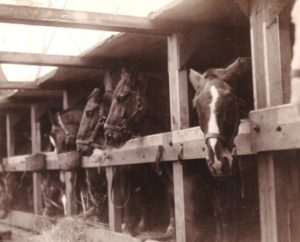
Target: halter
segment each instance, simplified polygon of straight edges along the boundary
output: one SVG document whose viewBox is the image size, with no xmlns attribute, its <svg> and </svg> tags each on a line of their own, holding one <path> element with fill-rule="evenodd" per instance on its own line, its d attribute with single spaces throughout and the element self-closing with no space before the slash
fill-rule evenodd
<svg viewBox="0 0 300 242">
<path fill-rule="evenodd" d="M 234 137 L 230 139 L 226 139 L 223 135 L 216 133 L 208 133 L 204 135 L 205 143 L 207 146 L 208 144 L 209 139 L 214 138 L 218 140 L 219 140 L 224 143 L 228 143 L 230 144 L 230 148 L 234 148 L 235 146 L 234 141 Z"/>
<path fill-rule="evenodd" d="M 68 130 L 64 124 L 62 120 L 62 118 L 60 114 L 58 114 L 58 121 L 59 125 L 62 129 L 64 132 L 66 136 L 66 143 L 69 144 L 70 144 L 71 140 L 71 139 L 76 140 L 76 135 L 75 135 L 68 131 Z"/>
<path fill-rule="evenodd" d="M 131 129 L 130 131 L 130 125 L 142 110 L 144 109 L 142 105 L 140 93 L 139 91 L 131 91 L 130 94 L 135 94 L 136 96 L 136 106 L 134 111 L 128 118 L 123 120 L 122 124 L 120 126 L 116 125 L 108 124 L 110 123 L 105 122 L 104 127 L 104 129 L 110 129 L 114 131 L 123 133 L 127 134 L 131 134 L 133 133 Z"/>
<path fill-rule="evenodd" d="M 95 143 L 95 140 L 100 129 L 104 129 L 104 125 L 107 118 L 105 115 L 100 112 L 98 121 L 92 133 L 91 137 L 87 140 L 76 139 L 76 144 L 84 145 L 89 146 L 93 146 L 95 148 L 103 148 L 102 146 Z"/>
</svg>

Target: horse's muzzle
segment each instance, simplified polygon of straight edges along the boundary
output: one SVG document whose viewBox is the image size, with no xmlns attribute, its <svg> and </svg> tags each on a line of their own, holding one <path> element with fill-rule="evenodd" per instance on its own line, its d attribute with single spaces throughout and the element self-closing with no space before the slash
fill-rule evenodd
<svg viewBox="0 0 300 242">
<path fill-rule="evenodd" d="M 118 146 L 122 144 L 123 142 L 123 137 L 121 132 L 116 131 L 108 129 L 106 130 L 105 131 L 105 144 L 111 146 Z"/>
</svg>

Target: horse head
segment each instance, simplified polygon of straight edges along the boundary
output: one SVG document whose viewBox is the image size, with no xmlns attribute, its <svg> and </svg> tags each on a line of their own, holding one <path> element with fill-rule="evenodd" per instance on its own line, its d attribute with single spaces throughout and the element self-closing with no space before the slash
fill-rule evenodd
<svg viewBox="0 0 300 242">
<path fill-rule="evenodd" d="M 88 100 L 84 109 L 83 114 L 77 136 L 76 143 L 77 151 L 85 155 L 90 155 L 95 147 L 100 149 L 104 144 L 104 124 L 109 111 L 110 106 L 111 102 L 111 96 L 109 92 L 105 92 L 104 85 L 99 88 L 95 88 L 88 98 Z"/>
<path fill-rule="evenodd" d="M 73 150 L 76 150 L 76 138 L 80 122 L 82 115 L 82 111 L 78 109 L 67 110 L 53 114 L 54 113 L 49 113 L 50 120 L 52 125 L 51 130 L 50 139 L 55 148 L 57 153 L 60 153 Z"/>
<path fill-rule="evenodd" d="M 207 165 L 212 175 L 218 177 L 231 175 L 232 171 L 232 168 L 235 149 L 234 139 L 238 133 L 241 115 L 240 110 L 241 99 L 237 97 L 237 90 L 239 85 L 244 79 L 246 74 L 251 73 L 251 62 L 250 58 L 239 58 L 226 68 L 214 69 L 209 69 L 203 75 L 193 70 L 190 70 L 190 80 L 196 92 L 193 103 L 197 113 L 200 127 L 204 134 L 207 151 Z"/>
<path fill-rule="evenodd" d="M 104 126 L 105 130 L 105 137 L 106 145 L 119 146 L 139 132 L 138 127 L 142 118 L 144 118 L 145 114 L 147 111 L 147 100 L 145 94 L 147 87 L 147 80 L 144 76 L 140 75 L 134 70 L 130 70 L 122 69 L 121 76 L 120 80 L 116 88 L 113 96 L 111 105 L 109 113 Z"/>
</svg>

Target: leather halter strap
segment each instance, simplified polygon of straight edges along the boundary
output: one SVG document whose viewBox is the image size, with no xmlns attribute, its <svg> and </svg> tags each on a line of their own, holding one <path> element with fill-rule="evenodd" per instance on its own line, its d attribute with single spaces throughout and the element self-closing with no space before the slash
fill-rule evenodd
<svg viewBox="0 0 300 242">
<path fill-rule="evenodd" d="M 68 143 L 70 138 L 76 139 L 76 135 L 75 135 L 68 131 L 68 130 L 64 124 L 62 120 L 62 118 L 60 114 L 58 114 L 58 121 L 59 125 L 62 129 L 67 137 L 67 141 Z"/>
<path fill-rule="evenodd" d="M 226 142 L 227 140 L 224 136 L 218 133 L 207 133 L 207 135 L 206 133 L 204 137 L 205 139 L 205 143 L 207 144 L 209 139 L 214 138 L 215 138 L 222 141 L 222 142 Z"/>
<path fill-rule="evenodd" d="M 226 144 L 227 143 L 231 145 L 231 147 L 235 147 L 234 140 L 234 138 L 228 139 L 226 138 L 222 135 L 218 133 L 207 133 L 207 135 L 206 133 L 204 137 L 205 139 L 205 144 L 208 144 L 209 139 L 213 138 L 217 138 L 216 139 L 221 141 Z"/>
<path fill-rule="evenodd" d="M 131 93 L 135 93 L 136 95 L 136 107 L 133 113 L 126 119 L 124 119 L 121 125 L 121 126 L 109 124 L 110 123 L 105 122 L 104 127 L 104 129 L 110 129 L 117 132 L 128 132 L 132 133 L 132 132 L 129 128 L 130 123 L 134 120 L 134 119 L 143 109 L 142 103 L 141 102 L 141 98 L 139 92 L 132 91 Z"/>
<path fill-rule="evenodd" d="M 104 129 L 105 119 L 106 121 L 106 116 L 102 115 L 100 115 L 97 123 L 92 133 L 91 137 L 87 140 L 76 139 L 76 144 L 79 144 L 88 146 L 92 146 L 96 148 L 103 147 L 99 145 L 98 145 L 95 143 L 94 143 L 98 133 L 101 128 Z"/>
</svg>

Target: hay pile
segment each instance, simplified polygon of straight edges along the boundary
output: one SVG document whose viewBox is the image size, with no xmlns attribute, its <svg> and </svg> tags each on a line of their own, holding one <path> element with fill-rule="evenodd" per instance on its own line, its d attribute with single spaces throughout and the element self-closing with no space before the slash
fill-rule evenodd
<svg viewBox="0 0 300 242">
<path fill-rule="evenodd" d="M 55 224 L 50 226 L 50 227 L 43 229 L 41 233 L 39 235 L 35 235 L 27 239 L 26 238 L 26 242 L 91 242 L 91 241 L 87 236 L 86 234 L 88 227 L 81 219 L 77 218 L 67 217 L 68 218 L 63 218 L 60 220 Z"/>
</svg>

